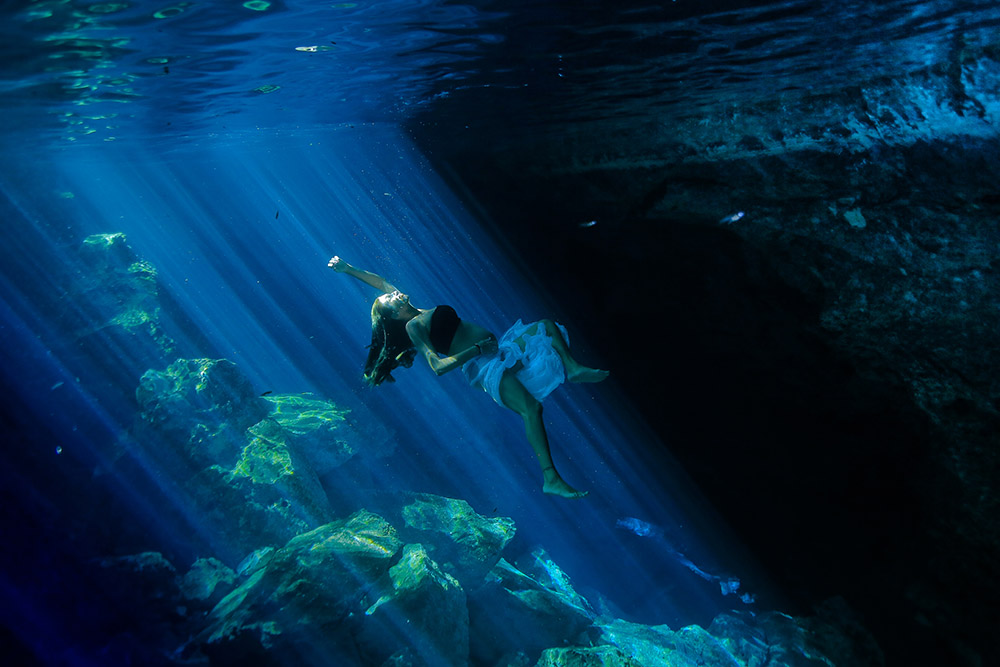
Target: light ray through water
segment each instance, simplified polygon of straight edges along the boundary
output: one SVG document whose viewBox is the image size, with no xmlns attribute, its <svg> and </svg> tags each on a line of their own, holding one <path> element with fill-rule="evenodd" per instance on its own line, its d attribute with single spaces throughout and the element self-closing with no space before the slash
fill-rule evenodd
<svg viewBox="0 0 1000 667">
<path fill-rule="evenodd" d="M 514 517 L 519 535 L 508 550 L 527 552 L 540 544 L 579 587 L 599 592 L 626 615 L 654 623 L 707 623 L 715 613 L 738 604 L 676 560 L 679 549 L 709 572 L 718 566 L 754 580 L 758 594 L 765 583 L 678 468 L 666 476 L 664 464 L 651 465 L 650 452 L 663 462 L 662 448 L 616 391 L 613 380 L 600 385 L 564 385 L 545 402 L 545 416 L 555 459 L 568 482 L 591 492 L 583 501 L 558 500 L 541 494 L 541 476 L 518 417 L 467 385 L 458 371 L 438 379 L 419 363 L 396 372 L 397 383 L 364 390 L 359 379 L 370 335 L 369 310 L 375 291 L 325 267 L 335 253 L 405 289 L 420 308 L 450 302 L 461 316 L 501 334 L 514 319 L 558 318 L 558 305 L 489 240 L 398 129 L 380 126 L 350 133 L 282 137 L 280 154 L 249 141 L 154 156 L 123 144 L 104 150 L 97 161 L 65 151 L 46 163 L 53 187 L 76 195 L 57 204 L 80 238 L 93 233 L 124 232 L 136 254 L 156 266 L 162 291 L 168 293 L 210 346 L 204 355 L 221 354 L 236 363 L 259 391 L 310 392 L 351 409 L 359 420 L 384 424 L 397 439 L 395 455 L 372 473 L 378 485 L 467 499 L 480 514 Z M 622 517 L 637 517 L 671 529 L 674 546 L 639 540 L 615 527 Z M 586 344 L 586 322 L 566 321 L 579 359 L 600 367 L 601 353 Z"/>
</svg>

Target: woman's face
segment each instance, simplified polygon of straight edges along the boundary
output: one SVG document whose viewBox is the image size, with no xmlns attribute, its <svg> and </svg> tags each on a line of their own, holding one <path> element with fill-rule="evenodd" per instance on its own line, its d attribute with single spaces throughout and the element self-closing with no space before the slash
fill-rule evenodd
<svg viewBox="0 0 1000 667">
<path fill-rule="evenodd" d="M 380 309 L 384 317 L 388 317 L 392 319 L 400 319 L 400 311 L 408 310 L 410 306 L 408 296 L 397 290 L 391 293 L 385 294 L 378 299 L 381 304 Z"/>
</svg>

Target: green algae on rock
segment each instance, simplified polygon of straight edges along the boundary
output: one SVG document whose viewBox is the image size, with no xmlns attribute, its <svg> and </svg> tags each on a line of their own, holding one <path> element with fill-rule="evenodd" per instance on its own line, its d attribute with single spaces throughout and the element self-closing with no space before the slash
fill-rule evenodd
<svg viewBox="0 0 1000 667">
<path fill-rule="evenodd" d="M 419 541 L 424 541 L 431 545 L 435 558 L 467 588 L 474 588 L 483 583 L 485 575 L 499 562 L 501 552 L 514 536 L 515 526 L 512 519 L 505 517 L 488 518 L 476 513 L 467 501 L 428 494 L 417 494 L 402 508 L 402 518 L 406 526 Z"/>
<path fill-rule="evenodd" d="M 632 658 L 636 666 L 647 667 L 669 665 L 673 667 L 691 667 L 708 664 L 719 667 L 745 667 L 716 639 L 699 626 L 689 626 L 675 632 L 665 625 L 649 626 L 617 619 L 601 626 L 601 641 L 605 644 L 615 646 Z"/>
<path fill-rule="evenodd" d="M 594 647 L 570 647 L 545 649 L 534 667 L 646 667 L 643 664 L 614 646 L 605 645 Z M 667 667 L 666 662 L 662 667 Z"/>
<path fill-rule="evenodd" d="M 390 664 L 463 666 L 473 664 L 599 665 L 686 667 L 704 663 L 742 667 L 758 664 L 761 649 L 787 667 L 823 665 L 857 642 L 826 621 L 720 615 L 709 630 L 690 625 L 677 631 L 597 615 L 587 598 L 576 591 L 570 577 L 541 546 L 520 557 L 516 567 L 500 557 L 516 532 L 510 518 L 481 516 L 465 500 L 411 492 L 388 493 L 384 516 L 362 508 L 346 519 L 331 521 L 333 512 L 316 468 L 331 470 L 358 454 L 379 454 L 385 442 L 368 443 L 362 428 L 334 403 L 305 395 L 258 396 L 238 367 L 227 360 L 179 359 L 163 371 L 147 371 L 136 394 L 141 408 L 131 444 L 164 462 L 176 474 L 190 511 L 197 512 L 212 532 L 213 555 L 232 563 L 250 552 L 238 575 L 216 558 L 199 560 L 182 579 L 163 557 L 142 556 L 135 562 L 155 564 L 166 599 L 154 612 L 176 623 L 175 607 L 197 611 L 182 623 L 196 638 L 186 649 L 218 663 L 272 661 L 293 653 L 302 664 Z M 857 664 L 878 665 L 877 650 Z"/>
<path fill-rule="evenodd" d="M 250 478 L 232 474 L 232 470 L 218 466 L 211 466 L 194 475 L 186 487 L 192 505 L 201 515 L 205 523 L 212 527 L 221 559 L 224 555 L 232 564 L 248 551 L 285 543 L 293 537 L 312 529 L 317 525 L 293 504 L 293 499 L 288 498 L 272 485 L 254 483 Z"/>
<path fill-rule="evenodd" d="M 279 394 L 263 397 L 272 407 L 269 417 L 284 429 L 287 441 L 309 461 L 318 475 L 325 475 L 359 453 L 372 457 L 383 457 L 393 452 L 394 444 L 384 427 L 363 427 L 350 418 L 350 410 L 339 407 L 331 401 L 315 398 L 308 394 Z"/>
<path fill-rule="evenodd" d="M 140 410 L 125 445 L 157 461 L 178 479 L 192 510 L 211 521 L 213 542 L 227 547 L 225 558 L 229 561 L 250 550 L 282 543 L 333 519 L 331 504 L 320 478 L 359 454 L 376 458 L 392 451 L 393 441 L 387 429 L 362 425 L 332 402 L 305 395 L 272 395 L 261 398 L 238 366 L 226 359 L 178 359 L 163 370 L 148 370 L 143 374 L 135 394 Z"/>
<path fill-rule="evenodd" d="M 93 234 L 84 240 L 79 253 L 84 266 L 82 274 L 75 277 L 65 298 L 74 306 L 63 311 L 63 317 L 74 328 L 79 339 L 105 330 L 118 328 L 124 336 L 143 339 L 132 343 L 153 348 L 166 356 L 174 350 L 174 341 L 163 332 L 159 319 L 160 311 L 155 267 L 138 257 L 129 245 L 124 233 Z"/>
<path fill-rule="evenodd" d="M 286 432 L 273 420 L 265 419 L 251 427 L 247 432 L 250 442 L 244 449 L 231 474 L 231 479 L 245 478 L 252 483 L 251 495 L 259 485 L 269 486 L 290 505 L 289 509 L 309 525 L 318 525 L 332 518 L 329 502 L 315 471 L 310 464 L 294 447 L 290 446 L 285 437 Z"/>
<path fill-rule="evenodd" d="M 231 466 L 246 444 L 245 431 L 266 416 L 266 407 L 240 369 L 232 361 L 207 359 L 178 359 L 163 371 L 150 370 L 143 374 L 136 392 L 140 413 L 133 430 L 139 440 L 146 441 L 148 436 L 157 435 L 166 440 L 161 446 L 172 448 L 188 466 L 197 468 L 212 465 Z"/>
<path fill-rule="evenodd" d="M 330 664 L 359 664 L 354 638 L 364 617 L 356 614 L 371 604 L 367 600 L 368 590 L 386 574 L 403 545 L 392 526 L 379 516 L 366 511 L 359 511 L 347 519 L 328 524 L 294 538 L 273 554 L 266 563 L 219 603 L 209 616 L 207 627 L 201 636 L 202 649 L 209 657 L 223 662 L 242 655 L 246 660 L 261 659 L 272 650 L 291 650 L 302 658 L 303 664 L 321 664 L 320 656 Z"/>
<path fill-rule="evenodd" d="M 386 591 L 364 614 L 372 619 L 364 633 L 383 643 L 386 637 L 392 637 L 401 645 L 408 648 L 418 663 L 459 666 L 468 664 L 470 639 L 466 595 L 458 581 L 440 568 L 421 544 L 413 544 L 404 546 L 400 561 L 390 569 L 383 587 Z"/>
</svg>

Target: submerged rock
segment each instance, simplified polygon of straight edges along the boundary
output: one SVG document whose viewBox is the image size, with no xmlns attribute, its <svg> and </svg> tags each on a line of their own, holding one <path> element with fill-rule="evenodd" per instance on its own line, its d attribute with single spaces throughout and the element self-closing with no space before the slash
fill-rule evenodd
<svg viewBox="0 0 1000 667">
<path fill-rule="evenodd" d="M 459 501 L 421 495 L 407 505 L 412 523 L 400 532 L 381 516 L 365 510 L 293 537 L 282 548 L 257 550 L 244 559 L 237 574 L 211 561 L 198 561 L 182 582 L 188 598 L 204 599 L 217 578 L 224 587 L 240 576 L 238 585 L 216 605 L 184 656 L 188 661 L 206 657 L 214 664 L 377 665 L 420 667 L 483 665 L 501 667 L 704 667 L 834 667 L 883 667 L 880 650 L 842 602 L 832 601 L 815 617 L 800 619 L 773 612 L 720 614 L 708 629 L 693 624 L 675 631 L 665 625 L 647 625 L 596 615 L 587 599 L 576 591 L 567 575 L 541 547 L 521 559 L 522 571 L 501 558 L 485 581 L 469 592 L 433 557 L 434 553 L 454 553 L 467 531 L 444 532 L 436 522 L 444 514 L 414 514 L 414 507 L 441 509 Z M 404 543 L 405 535 L 416 533 L 415 524 L 441 544 L 434 552 L 421 543 Z M 442 545 L 447 539 L 457 543 L 450 549 Z"/>
<path fill-rule="evenodd" d="M 276 546 L 333 519 L 333 512 L 318 471 L 328 472 L 360 452 L 377 457 L 391 451 L 391 441 L 386 432 L 368 433 L 348 419 L 348 411 L 337 408 L 333 403 L 303 396 L 283 395 L 260 398 L 238 367 L 228 360 L 179 359 L 164 370 L 148 370 L 142 377 L 136 393 L 141 412 L 133 427 L 130 445 L 155 460 L 170 477 L 179 481 L 180 490 L 193 506 L 191 510 L 208 520 L 207 538 L 219 556 L 231 561 L 247 551 L 269 545 Z"/>
<path fill-rule="evenodd" d="M 114 566 L 160 574 L 156 623 L 175 622 L 170 638 L 197 621 L 196 639 L 181 651 L 184 660 L 210 660 L 213 664 L 408 665 L 419 667 L 482 665 L 628 665 L 632 667 L 711 665 L 809 667 L 832 664 L 826 656 L 863 660 L 855 663 L 880 667 L 879 661 L 863 661 L 879 651 L 851 651 L 857 639 L 821 620 L 798 620 L 778 614 L 719 616 L 709 630 L 694 625 L 678 630 L 602 618 L 542 547 L 521 558 L 516 568 L 500 556 L 516 532 L 511 518 L 479 516 L 466 501 L 427 494 L 389 494 L 388 520 L 366 509 L 332 523 L 332 510 L 316 467 L 328 473 L 359 453 L 380 455 L 385 442 L 367 448 L 361 433 L 333 403 L 303 396 L 278 396 L 261 400 L 236 366 L 224 360 L 181 360 L 162 371 L 147 371 L 137 393 L 143 411 L 133 435 L 136 445 L 162 463 L 186 496 L 217 556 L 233 563 L 249 552 L 234 572 L 216 558 L 198 560 L 183 578 L 164 559 L 151 556 L 123 560 Z"/>
<path fill-rule="evenodd" d="M 552 558 L 543 547 L 538 547 L 528 555 L 517 560 L 518 568 L 524 573 L 530 576 L 547 589 L 556 593 L 567 602 L 576 608 L 584 611 L 589 617 L 594 618 L 597 614 L 589 601 L 582 595 L 575 590 L 570 578 Z"/>
<path fill-rule="evenodd" d="M 998 220 L 997 95 L 1000 66 L 996 46 L 971 26 L 944 33 L 935 55 L 889 76 L 851 76 L 845 85 L 759 88 L 752 94 L 714 96 L 700 111 L 682 103 L 674 110 L 622 98 L 624 114 L 595 114 L 587 99 L 561 98 L 552 108 L 581 110 L 581 123 L 566 123 L 562 113 L 545 116 L 539 98 L 504 100 L 502 134 L 486 119 L 457 137 L 441 115 L 497 106 L 490 87 L 471 87 L 434 105 L 413 124 L 428 156 L 452 173 L 496 221 L 521 256 L 562 296 L 561 305 L 583 317 L 598 305 L 615 325 L 591 327 L 592 342 L 619 371 L 617 380 L 709 498 L 767 569 L 814 604 L 836 590 L 880 625 L 879 641 L 898 662 L 1000 664 L 1000 652 L 994 640 L 1000 554 L 1000 385 Z M 597 252 L 614 271 L 630 271 L 630 283 L 666 285 L 662 312 L 648 314 L 642 291 L 623 293 L 619 284 L 593 272 L 589 259 Z M 663 349 L 682 350 L 635 368 L 632 351 L 619 341 L 622 327 L 658 332 Z M 649 389 L 649 377 L 663 377 L 684 390 L 667 403 Z"/>
<path fill-rule="evenodd" d="M 114 337 L 126 348 L 138 352 L 145 350 L 164 357 L 173 352 L 174 341 L 163 332 L 160 322 L 160 308 L 155 268 L 136 254 L 129 245 L 123 233 L 94 234 L 85 239 L 78 253 L 84 269 L 73 281 L 66 296 L 71 306 L 62 311 L 63 322 L 73 330 L 78 341 L 102 333 Z"/>
<path fill-rule="evenodd" d="M 124 428 L 132 418 L 134 410 L 132 389 L 136 379 L 145 369 L 163 364 L 175 354 L 176 343 L 166 332 L 161 314 L 162 300 L 155 267 L 132 250 L 122 232 L 90 235 L 78 246 L 75 257 L 70 253 L 61 261 L 49 261 L 44 268 L 44 280 L 37 280 L 39 267 L 32 267 L 19 286 L 31 304 L 31 317 L 41 316 L 52 324 L 37 331 L 40 341 L 64 367 L 65 379 L 74 378 L 102 408 L 100 412 Z M 46 245 L 47 254 L 53 250 Z"/>
<path fill-rule="evenodd" d="M 268 395 L 264 400 L 272 405 L 269 417 L 285 431 L 285 438 L 292 447 L 309 462 L 317 475 L 322 476 L 337 468 L 352 457 L 360 453 L 373 458 L 387 456 L 394 450 L 394 444 L 387 430 L 379 424 L 361 426 L 350 418 L 350 410 L 338 407 L 332 402 L 301 394 Z"/>
<path fill-rule="evenodd" d="M 77 623 L 93 635 L 83 641 L 94 641 L 92 664 L 170 664 L 167 655 L 180 644 L 192 630 L 185 599 L 180 591 L 176 567 L 159 552 L 145 552 L 99 559 L 85 575 L 86 586 L 95 592 L 91 599 L 77 603 Z"/>
<path fill-rule="evenodd" d="M 136 576 L 151 584 L 155 588 L 164 589 L 171 589 L 175 586 L 176 568 L 163 555 L 157 552 L 145 552 L 125 556 L 104 558 L 100 560 L 100 566 L 110 573 L 116 574 L 127 577 Z M 156 594 L 151 597 L 166 597 L 161 594 Z"/>
<path fill-rule="evenodd" d="M 747 665 L 762 664 L 769 660 L 775 665 L 801 666 L 840 665 L 881 667 L 885 662 L 881 651 L 871 635 L 858 621 L 855 614 L 842 599 L 827 600 L 819 609 L 816 616 L 799 618 L 773 611 L 756 614 L 736 612 L 718 615 L 707 630 L 714 636 L 719 638 L 729 651 Z"/>
<path fill-rule="evenodd" d="M 439 665 L 458 666 L 468 664 L 470 639 L 466 595 L 458 581 L 446 573 L 432 560 L 423 545 L 405 545 L 400 561 L 389 570 L 388 582 L 382 583 L 385 591 L 365 612 L 367 617 L 363 626 L 363 635 L 375 646 L 391 643 L 402 645 L 409 650 L 409 664 L 433 666 Z"/>
<path fill-rule="evenodd" d="M 250 554 L 240 562 L 236 569 L 236 574 L 241 577 L 248 577 L 263 567 L 269 562 L 276 550 L 274 547 L 265 547 L 256 550 Z"/>
<path fill-rule="evenodd" d="M 270 487 L 268 493 L 275 493 L 289 503 L 291 512 L 310 525 L 324 523 L 332 518 L 328 500 L 314 469 L 298 448 L 291 446 L 286 439 L 286 431 L 273 420 L 267 419 L 256 424 L 247 431 L 251 439 L 231 473 L 231 479 L 236 483 L 242 478 L 252 482 L 251 497 L 260 486 Z"/>
<path fill-rule="evenodd" d="M 499 562 L 501 552 L 515 535 L 514 521 L 508 517 L 487 518 L 475 512 L 469 503 L 463 500 L 447 498 L 430 494 L 418 494 L 403 507 L 401 515 L 409 534 L 413 535 L 415 539 L 432 545 L 434 558 L 468 589 L 473 590 L 483 583 L 485 575 Z"/>
<path fill-rule="evenodd" d="M 336 521 L 294 537 L 279 549 L 254 551 L 238 568 L 244 580 L 212 610 L 195 646 L 214 662 L 293 662 L 297 664 L 459 666 L 469 664 L 472 644 L 482 640 L 470 631 L 468 596 L 459 581 L 442 567 L 422 543 L 404 544 L 400 534 L 385 518 L 363 509 L 344 520 Z M 442 545 L 446 540 L 461 539 L 462 532 L 452 537 L 428 530 Z M 535 606 L 560 614 L 555 602 Z M 521 582 L 516 587 L 522 590 L 543 586 Z M 526 577 L 510 567 L 509 578 Z M 522 644 L 512 636 L 515 652 Z M 538 619 L 525 618 L 525 627 Z M 459 553 L 453 549 L 440 548 L 442 552 Z M 536 656 L 544 646 L 534 648 Z"/>
<path fill-rule="evenodd" d="M 637 667 L 658 667 L 664 665 L 675 667 L 697 667 L 703 665 L 712 665 L 716 667 L 748 667 L 728 651 L 721 642 L 699 626 L 689 626 L 675 632 L 665 625 L 650 626 L 627 622 L 619 619 L 601 626 L 601 642 L 616 647 L 631 658 Z"/>
<path fill-rule="evenodd" d="M 254 478 L 249 469 L 257 465 L 256 472 L 261 472 L 262 457 L 296 458 L 316 475 L 324 475 L 358 453 L 378 458 L 392 452 L 393 444 L 386 429 L 362 428 L 348 417 L 351 411 L 339 408 L 332 402 L 299 395 L 274 395 L 260 397 L 237 365 L 225 359 L 178 359 L 164 370 L 148 370 L 142 376 L 136 392 L 140 413 L 133 430 L 138 439 L 157 437 L 178 452 L 181 458 L 193 466 L 219 465 L 225 467 L 236 465 L 240 472 Z M 245 449 L 248 442 L 262 455 L 256 456 Z M 263 474 L 275 481 L 277 471 Z"/>
<path fill-rule="evenodd" d="M 632 661 L 625 663 L 637 667 L 699 667 L 705 665 L 724 667 L 832 667 L 841 665 L 855 667 L 881 667 L 884 663 L 881 653 L 869 634 L 852 620 L 853 615 L 842 602 L 831 602 L 818 616 L 802 619 L 775 612 L 752 613 L 736 612 L 719 615 L 707 629 L 693 625 L 673 631 L 665 625 L 651 626 L 633 623 L 618 619 L 600 624 L 600 643 L 616 648 Z M 588 662 L 567 662 L 565 654 L 555 652 L 550 652 L 548 664 L 592 664 Z"/>
<path fill-rule="evenodd" d="M 241 475 L 234 475 L 232 470 L 212 465 L 193 476 L 186 485 L 192 505 L 199 511 L 203 525 L 211 527 L 216 556 L 225 558 L 227 562 L 235 563 L 249 551 L 283 544 L 297 535 L 313 529 L 316 525 L 291 498 L 272 485 L 255 483 L 251 478 Z"/>
<path fill-rule="evenodd" d="M 475 638 L 472 648 L 472 657 L 475 662 L 483 664 L 495 664 L 502 656 L 522 652 L 534 659 L 545 649 L 559 646 L 590 643 L 587 634 L 595 619 L 589 609 L 578 606 L 580 597 L 574 593 L 549 588 L 502 559 L 490 573 L 490 580 L 470 595 L 469 608 L 471 632 Z"/>
<path fill-rule="evenodd" d="M 267 406 L 256 394 L 249 380 L 235 364 L 227 360 L 197 359 L 179 359 L 162 371 L 150 370 L 143 374 L 136 392 L 140 413 L 133 430 L 136 439 L 145 449 L 158 448 L 162 451 L 152 453 L 162 459 L 168 471 L 175 472 L 171 464 L 197 469 L 213 465 L 232 466 L 246 444 L 245 431 L 267 415 Z"/>
<path fill-rule="evenodd" d="M 546 649 L 534 667 L 641 667 L 641 663 L 614 646 L 601 646 L 597 647 L 574 647 Z M 665 667 L 667 663 L 663 663 Z"/>
<path fill-rule="evenodd" d="M 377 515 L 361 510 L 346 520 L 331 523 L 293 538 L 235 590 L 223 599 L 210 614 L 209 625 L 199 640 L 202 650 L 215 661 L 226 663 L 242 660 L 251 662 L 274 661 L 277 655 L 297 656 L 300 664 L 363 665 L 362 650 L 379 652 L 390 647 L 358 647 L 354 640 L 365 611 L 375 600 L 369 600 L 369 592 L 388 572 L 402 546 L 394 528 Z"/>
<path fill-rule="evenodd" d="M 182 598 L 203 607 L 212 608 L 227 594 L 234 588 L 236 580 L 236 573 L 220 561 L 214 558 L 210 557 L 196 560 L 187 573 L 178 581 L 179 591 Z"/>
</svg>

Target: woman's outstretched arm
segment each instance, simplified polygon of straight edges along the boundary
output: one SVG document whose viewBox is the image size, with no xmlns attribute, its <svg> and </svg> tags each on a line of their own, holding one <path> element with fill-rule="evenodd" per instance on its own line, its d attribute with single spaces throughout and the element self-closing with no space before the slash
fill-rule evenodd
<svg viewBox="0 0 1000 667">
<path fill-rule="evenodd" d="M 376 274 L 366 271 L 358 269 L 354 267 L 338 256 L 333 256 L 328 263 L 328 267 L 351 276 L 387 294 L 397 291 L 397 288 L 382 277 Z"/>
</svg>

